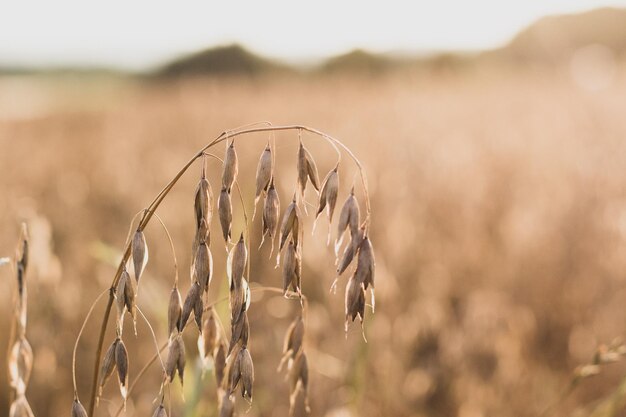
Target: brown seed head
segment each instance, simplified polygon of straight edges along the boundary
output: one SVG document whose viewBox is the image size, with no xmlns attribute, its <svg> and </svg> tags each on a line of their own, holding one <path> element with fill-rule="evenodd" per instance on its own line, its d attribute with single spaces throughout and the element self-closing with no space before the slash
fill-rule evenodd
<svg viewBox="0 0 626 417">
<path fill-rule="evenodd" d="M 181 332 L 184 329 L 191 314 L 194 310 L 197 304 L 201 298 L 202 290 L 199 283 L 195 280 L 188 292 L 184 302 L 181 315 L 180 328 Z"/>
<path fill-rule="evenodd" d="M 303 320 L 301 316 L 298 316 L 290 325 L 287 331 L 284 342 L 283 350 L 283 354 L 288 354 L 294 357 L 298 354 L 302 348 L 304 333 L 305 329 Z"/>
<path fill-rule="evenodd" d="M 366 235 L 360 245 L 357 261 L 357 266 L 355 272 L 355 278 L 358 282 L 363 284 L 366 291 L 370 284 L 374 289 L 375 269 L 375 262 L 374 251 L 370 240 Z"/>
<path fill-rule="evenodd" d="M 298 265 L 297 262 L 297 254 L 295 246 L 293 242 L 294 241 L 290 241 L 286 249 L 285 256 L 283 262 L 283 290 L 284 294 L 286 294 L 290 286 L 292 287 L 297 284 L 296 281 L 296 273 Z"/>
<path fill-rule="evenodd" d="M 223 234 L 224 242 L 230 242 L 231 236 L 232 215 L 232 211 L 231 196 L 226 188 L 222 188 L 218 201 L 218 213 Z"/>
<path fill-rule="evenodd" d="M 217 321 L 215 317 L 215 312 L 212 306 L 207 311 L 204 315 L 203 327 L 201 335 L 202 335 L 201 352 L 202 357 L 205 358 L 212 354 L 216 347 L 219 342 L 219 330 Z"/>
<path fill-rule="evenodd" d="M 324 209 L 327 208 L 329 223 L 332 222 L 333 215 L 336 204 L 339 184 L 339 178 L 337 168 L 335 168 L 328 173 L 324 180 L 319 197 L 318 209 L 316 215 L 319 216 Z"/>
<path fill-rule="evenodd" d="M 231 323 L 231 339 L 229 347 L 229 352 L 231 352 L 236 344 L 241 341 L 241 346 L 247 346 L 249 335 L 249 322 L 247 314 L 244 310 L 240 316 L 239 315 L 239 320 Z"/>
<path fill-rule="evenodd" d="M 358 282 L 353 275 L 349 280 L 346 287 L 345 298 L 345 329 L 347 333 L 349 319 L 350 320 L 354 321 L 358 316 L 362 324 L 364 318 L 365 302 L 365 290 L 363 284 Z"/>
<path fill-rule="evenodd" d="M 167 417 L 167 414 L 165 409 L 163 405 L 161 403 L 154 412 L 152 417 Z"/>
<path fill-rule="evenodd" d="M 360 229 L 357 235 L 352 236 L 350 244 L 345 248 L 344 253 L 339 264 L 338 263 L 337 273 L 340 275 L 346 270 L 351 263 L 357 253 L 364 235 L 364 229 Z"/>
<path fill-rule="evenodd" d="M 211 223 L 212 215 L 213 198 L 211 186 L 206 178 L 201 178 L 196 188 L 195 197 L 195 202 L 194 206 L 195 210 L 196 222 L 198 229 L 200 226 L 201 220 L 204 219 L 208 225 Z"/>
<path fill-rule="evenodd" d="M 171 291 L 168 309 L 168 335 L 170 336 L 176 331 L 182 330 L 180 325 L 182 312 L 182 302 L 180 293 L 178 289 L 177 285 L 174 285 Z"/>
<path fill-rule="evenodd" d="M 227 148 L 224 160 L 224 164 L 222 178 L 222 187 L 229 191 L 233 184 L 236 179 L 238 171 L 238 160 L 236 151 L 234 145 L 234 139 Z"/>
<path fill-rule="evenodd" d="M 300 229 L 299 225 L 300 219 L 300 213 L 296 203 L 295 196 L 292 201 L 285 211 L 281 225 L 280 238 L 279 250 L 281 250 L 289 237 L 291 235 L 297 247 L 299 239 L 299 233 Z"/>
<path fill-rule="evenodd" d="M 304 351 L 300 351 L 296 356 L 289 371 L 290 392 L 291 390 L 292 394 L 296 389 L 299 381 L 301 382 L 303 389 L 306 391 L 308 387 L 308 363 L 306 355 Z"/>
<path fill-rule="evenodd" d="M 247 260 L 247 251 L 243 236 L 243 233 L 242 233 L 238 242 L 232 250 L 231 265 L 230 269 L 231 275 L 231 286 L 234 286 L 236 288 L 241 286 L 241 282 L 243 278 L 244 273 Z"/>
<path fill-rule="evenodd" d="M 223 393 L 225 394 L 221 397 L 220 404 L 219 413 L 219 417 L 233 417 L 234 415 L 234 403 L 231 399 L 229 394 L 227 393 Z"/>
<path fill-rule="evenodd" d="M 257 200 L 263 191 L 267 189 L 272 175 L 273 167 L 273 163 L 272 159 L 271 150 L 268 144 L 261 156 L 257 167 L 256 180 L 256 187 L 255 200 Z"/>
<path fill-rule="evenodd" d="M 319 191 L 319 179 L 317 167 L 310 152 L 303 146 L 302 142 L 300 143 L 297 160 L 298 182 L 302 194 L 304 194 L 308 177 L 315 189 Z"/>
<path fill-rule="evenodd" d="M 241 357 L 240 367 L 242 387 L 241 388 L 242 397 L 251 403 L 252 399 L 254 378 L 254 368 L 252 359 L 248 349 L 244 347 L 240 350 L 239 354 Z"/>
<path fill-rule="evenodd" d="M 136 282 L 138 283 L 148 261 L 148 250 L 145 237 L 143 231 L 137 230 L 134 235 L 132 242 L 132 256 L 134 268 Z"/>
<path fill-rule="evenodd" d="M 221 387 L 224 380 L 224 376 L 226 367 L 226 355 L 227 350 L 226 346 L 223 342 L 219 342 L 217 348 L 214 352 L 214 361 L 216 381 L 216 386 Z"/>
<path fill-rule="evenodd" d="M 110 346 L 105 354 L 100 368 L 99 377 L 99 396 L 102 392 L 102 390 L 106 383 L 109 378 L 112 374 L 115 369 L 116 364 L 115 359 L 115 355 L 118 339 L 115 340 Z"/>
<path fill-rule="evenodd" d="M 72 411 L 71 413 L 72 417 L 87 417 L 87 413 L 85 409 L 78 399 L 74 399 L 72 406 Z"/>
<path fill-rule="evenodd" d="M 192 281 L 198 282 L 202 291 L 208 291 L 212 275 L 213 264 L 212 259 L 212 255 L 206 243 L 200 243 L 197 248 L 195 255 L 193 264 Z"/>
<path fill-rule="evenodd" d="M 360 212 L 358 202 L 354 194 L 354 188 L 352 188 L 351 192 L 344 204 L 341 211 L 338 224 L 338 229 L 336 243 L 336 252 L 341 244 L 345 231 L 349 226 L 352 236 L 357 235 L 359 230 Z"/>
<path fill-rule="evenodd" d="M 280 202 L 278 194 L 274 186 L 274 181 L 272 180 L 269 187 L 267 196 L 265 200 L 262 219 L 263 240 L 267 234 L 272 241 L 277 231 L 280 207 Z"/>
<path fill-rule="evenodd" d="M 124 399 L 126 398 L 128 383 L 128 354 L 125 346 L 122 340 L 118 339 L 116 343 L 115 352 L 115 362 L 119 380 L 120 390 L 121 394 Z"/>
</svg>

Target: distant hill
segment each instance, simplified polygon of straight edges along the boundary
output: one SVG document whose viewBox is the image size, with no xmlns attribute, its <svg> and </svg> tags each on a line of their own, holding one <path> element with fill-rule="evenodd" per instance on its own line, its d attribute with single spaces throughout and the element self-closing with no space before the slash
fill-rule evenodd
<svg viewBox="0 0 626 417">
<path fill-rule="evenodd" d="M 555 64 L 569 60 L 574 52 L 578 49 L 593 44 L 600 44 L 609 48 L 619 58 L 626 57 L 626 9 L 608 8 L 601 8 L 578 14 L 560 15 L 545 17 L 532 24 L 513 38 L 509 44 L 502 48 L 485 54 L 493 57 L 497 56 L 501 59 L 517 62 L 541 62 Z"/>
<path fill-rule="evenodd" d="M 373 74 L 377 74 L 390 69 L 395 66 L 402 64 L 398 61 L 382 55 L 371 53 L 358 49 L 352 51 L 329 59 L 319 67 L 319 71 L 326 73 L 349 72 L 356 72 Z"/>
<path fill-rule="evenodd" d="M 238 45 L 225 46 L 207 49 L 179 59 L 167 64 L 161 68 L 157 70 L 156 75 L 164 77 L 175 77 L 195 75 L 244 75 L 253 76 L 271 72 L 286 71 L 291 71 L 289 67 L 275 62 L 252 53 Z"/>
</svg>

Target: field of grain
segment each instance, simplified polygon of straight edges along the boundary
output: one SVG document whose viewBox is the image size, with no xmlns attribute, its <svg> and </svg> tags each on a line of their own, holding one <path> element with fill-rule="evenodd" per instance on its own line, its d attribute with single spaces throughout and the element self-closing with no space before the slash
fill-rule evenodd
<svg viewBox="0 0 626 417">
<path fill-rule="evenodd" d="M 548 415 L 588 415 L 617 389 L 626 369 L 621 362 L 601 367 L 601 374 L 579 382 L 571 394 L 564 396 L 576 367 L 591 362 L 598 346 L 623 336 L 626 322 L 626 118 L 626 70 L 621 67 L 609 88 L 589 93 L 572 80 L 567 69 L 534 70 L 488 69 L 459 73 L 407 73 L 376 77 L 214 78 L 164 82 L 141 82 L 130 79 L 0 77 L 0 256 L 12 256 L 22 220 L 32 229 L 28 336 L 36 357 L 27 396 L 37 417 L 68 415 L 72 400 L 71 349 L 83 319 L 93 299 L 110 285 L 131 221 L 196 151 L 224 130 L 257 121 L 314 126 L 344 141 L 361 160 L 368 174 L 372 204 L 371 238 L 377 254 L 376 313 L 366 312 L 365 344 L 357 323 L 343 336 L 345 276 L 336 295 L 329 292 L 335 269 L 332 248 L 325 246 L 327 222 L 322 220 L 311 238 L 312 213 L 307 217 L 302 289 L 310 301 L 306 346 L 309 358 L 311 415 L 332 417 L 417 416 L 444 417 L 535 417 L 548 408 Z M 249 311 L 251 347 L 256 373 L 254 401 L 246 416 L 287 416 L 288 385 L 276 371 L 281 355 L 283 335 L 300 303 L 256 292 Z M 161 226 L 155 221 L 145 231 L 151 255 L 137 303 L 151 320 L 160 344 L 167 339 L 167 302 L 174 274 L 170 247 Z M 181 278 L 181 292 L 186 292 L 194 229 L 193 198 L 201 167 L 196 164 L 175 188 L 158 211 L 174 238 Z M 188 357 L 184 389 L 175 383 L 171 393 L 174 416 L 216 416 L 214 377 L 198 371 L 195 329 L 185 335 Z M 297 133 L 276 133 L 278 190 L 284 210 L 296 180 Z M 255 166 L 269 135 L 256 134 L 237 140 L 241 184 L 248 211 L 252 211 Z M 97 332 L 104 305 L 100 302 L 79 346 L 77 373 L 80 398 L 88 398 Z M 127 416 L 151 415 L 161 373 L 156 365 L 150 369 L 127 404 Z M 156 350 L 147 326 L 138 321 L 138 336 L 126 334 L 131 380 Z M 267 247 L 251 254 L 251 282 L 266 286 L 282 286 Z M 212 248 L 216 274 L 209 294 L 216 301 L 228 294 L 219 225 L 214 220 Z M 9 267 L 0 268 L 0 334 L 7 334 L 14 283 Z M 324 142 L 306 133 L 303 138 L 324 174 L 334 166 L 335 152 Z M 341 165 L 340 205 L 355 182 L 358 197 L 362 197 L 354 166 L 347 158 Z M 107 385 L 96 416 L 113 415 L 121 401 L 116 385 Z M 8 389 L 4 362 L 0 376 L 0 410 L 8 409 Z M 234 204 L 233 236 L 243 231 L 242 206 Z M 219 191 L 220 165 L 208 162 L 208 177 Z M 257 217 L 252 229 L 252 247 L 259 246 L 261 226 Z M 619 415 L 625 411 L 618 395 L 614 410 L 600 415 Z M 227 316 L 228 303 L 221 303 L 217 312 Z M 242 415 L 249 407 L 240 399 L 238 409 Z M 6 354 L 5 338 L 1 338 L 0 355 Z"/>
</svg>

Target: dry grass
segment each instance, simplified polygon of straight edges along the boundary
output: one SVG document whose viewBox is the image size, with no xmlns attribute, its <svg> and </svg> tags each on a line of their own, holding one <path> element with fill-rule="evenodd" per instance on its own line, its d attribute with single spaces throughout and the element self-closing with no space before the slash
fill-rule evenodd
<svg viewBox="0 0 626 417">
<path fill-rule="evenodd" d="M 567 72 L 517 73 L 502 70 L 461 75 L 401 76 L 385 79 L 200 80 L 161 85 L 112 84 L 104 95 L 99 85 L 80 84 L 81 95 L 73 85 L 11 84 L 11 91 L 22 99 L 0 119 L 0 196 L 0 216 L 2 257 L 13 249 L 17 218 L 31 221 L 32 249 L 30 298 L 39 301 L 30 307 L 29 339 L 35 351 L 35 368 L 27 395 L 37 417 L 66 415 L 71 397 L 71 361 L 67 340 L 73 339 L 90 301 L 109 285 L 130 220 L 194 152 L 224 128 L 259 120 L 313 125 L 345 141 L 361 159 L 369 173 L 374 216 L 371 235 L 376 247 L 378 312 L 365 328 L 369 343 L 364 344 L 355 325 L 344 342 L 342 323 L 345 313 L 341 295 L 328 294 L 335 260 L 321 225 L 305 250 L 302 290 L 310 300 L 305 343 L 310 406 L 314 414 L 329 416 L 535 416 L 560 395 L 576 365 L 587 362 L 599 344 L 623 335 L 626 256 L 623 168 L 626 164 L 624 109 L 626 74 L 622 70 L 611 90 L 588 94 L 569 81 Z M 251 291 L 254 313 L 248 314 L 255 374 L 253 416 L 288 415 L 290 385 L 279 380 L 275 370 L 281 359 L 282 340 L 299 306 L 286 306 L 279 294 Z M 174 273 L 165 234 L 155 222 L 146 230 L 151 262 L 143 275 L 138 300 L 160 335 L 167 334 L 167 311 Z M 160 211 L 179 254 L 188 254 L 196 220 L 190 204 L 198 176 L 183 177 Z M 621 362 L 606 368 L 592 383 L 582 384 L 556 411 L 564 416 L 593 404 L 616 388 L 626 368 Z M 213 410 L 217 401 L 213 378 L 204 378 L 188 364 L 184 391 L 189 408 Z M 255 197 L 254 169 L 266 143 L 258 138 L 243 146 L 237 141 L 240 185 L 248 203 Z M 297 173 L 294 161 L 299 145 L 276 134 L 276 166 L 292 184 L 275 184 L 283 202 L 290 202 Z M 137 321 L 138 338 L 125 332 L 131 375 L 136 375 L 156 349 L 142 320 Z M 153 414 L 154 381 L 160 380 L 159 365 L 152 365 L 126 406 L 129 414 Z M 269 246 L 249 258 L 255 282 L 276 287 L 282 276 L 268 260 Z M 303 138 L 321 173 L 330 171 L 337 161 L 327 145 Z M 91 363 L 97 337 L 95 326 L 88 326 L 77 356 L 82 364 Z M 215 300 L 228 296 L 223 255 L 214 264 Z M 112 383 L 103 390 L 101 412 L 117 412 L 119 395 Z M 340 203 L 348 196 L 355 170 L 345 163 L 339 190 Z M 220 181 L 222 164 L 207 162 L 207 177 Z M 258 246 L 263 231 L 260 218 L 251 232 L 252 247 Z M 317 203 L 307 186 L 311 209 L 305 221 L 309 232 Z M 236 239 L 243 228 L 240 216 L 233 215 L 232 231 Z M 79 366 L 79 381 L 90 381 L 91 368 Z M 229 315 L 227 304 L 216 305 L 218 315 Z M 8 306 L 8 291 L 2 291 L 0 306 Z M 240 202 L 233 198 L 233 213 L 241 213 Z M 7 397 L 0 397 L 0 408 L 8 409 Z M 213 221 L 213 237 L 223 234 Z M 186 294 L 189 284 L 181 279 L 181 291 Z"/>
</svg>

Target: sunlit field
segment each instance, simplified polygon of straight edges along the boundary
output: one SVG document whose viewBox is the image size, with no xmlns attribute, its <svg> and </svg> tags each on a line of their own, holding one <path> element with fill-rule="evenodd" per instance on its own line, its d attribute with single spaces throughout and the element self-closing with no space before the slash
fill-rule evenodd
<svg viewBox="0 0 626 417">
<path fill-rule="evenodd" d="M 308 125 L 332 135 L 349 146 L 367 170 L 372 204 L 371 238 L 377 254 L 376 313 L 366 308 L 365 343 L 357 322 L 344 334 L 344 291 L 347 277 L 342 276 L 336 295 L 329 291 L 335 272 L 333 246 L 326 246 L 327 219 L 321 218 L 311 239 L 314 206 L 306 219 L 302 287 L 309 300 L 306 346 L 309 364 L 311 416 L 337 417 L 414 416 L 445 417 L 590 415 L 616 392 L 626 369 L 622 361 L 599 367 L 600 374 L 579 381 L 567 392 L 578 366 L 591 363 L 598 347 L 625 335 L 626 300 L 626 70 L 620 65 L 610 86 L 595 92 L 576 82 L 568 68 L 473 68 L 466 71 L 402 72 L 379 76 L 301 76 L 246 78 L 195 78 L 177 81 L 140 81 L 130 78 L 48 77 L 3 77 L 0 86 L 0 256 L 12 256 L 22 220 L 30 224 L 31 264 L 28 276 L 28 337 L 36 357 L 27 394 L 36 417 L 68 416 L 72 400 L 71 353 L 77 332 L 93 300 L 111 284 L 132 220 L 195 153 L 223 131 L 256 121 Z M 238 413 L 250 416 L 287 416 L 289 408 L 289 385 L 278 369 L 285 331 L 301 304 L 277 294 L 254 291 L 250 308 L 250 344 L 255 366 L 254 403 L 237 402 Z M 153 324 L 159 346 L 167 340 L 167 303 L 174 276 L 171 248 L 161 225 L 155 221 L 145 229 L 151 255 L 137 303 Z M 194 191 L 202 166 L 195 164 L 157 211 L 172 235 L 178 259 L 181 291 L 186 294 L 194 229 Z M 172 384 L 172 416 L 218 416 L 213 372 L 200 372 L 195 328 L 185 334 L 187 361 L 184 389 Z M 283 211 L 291 198 L 296 181 L 297 132 L 276 132 L 277 186 Z M 262 132 L 237 139 L 241 187 L 249 216 L 253 210 L 255 165 L 270 136 Z M 77 375 L 80 398 L 89 398 L 97 335 L 105 303 L 99 303 L 78 347 Z M 258 213 L 252 226 L 251 285 L 281 287 L 281 274 L 266 245 L 258 252 L 262 227 Z M 209 294 L 222 318 L 228 320 L 226 259 L 218 221 L 212 222 L 212 240 L 215 274 Z M 142 378 L 127 404 L 127 416 L 152 415 L 162 375 L 157 361 Z M 126 328 L 131 381 L 155 352 L 155 344 L 145 323 L 137 321 L 137 338 Z M 10 267 L 0 268 L 0 334 L 8 334 L 14 280 Z M 302 138 L 324 174 L 335 165 L 335 152 L 325 141 L 305 133 Z M 339 208 L 353 185 L 360 199 L 363 192 L 355 165 L 345 157 L 340 167 Z M 122 402 L 116 384 L 106 385 L 96 416 L 114 415 Z M 0 377 L 0 409 L 9 410 L 9 391 L 4 360 Z M 219 194 L 221 165 L 209 159 L 207 177 Z M 234 199 L 233 237 L 244 229 L 241 203 Z M 614 411 L 595 415 L 619 415 L 624 412 L 623 397 L 616 395 Z M 315 205 L 316 195 L 308 188 L 306 200 Z M 114 324 L 110 324 L 106 341 L 114 337 Z M 213 151 L 223 157 L 223 145 Z"/>
</svg>

